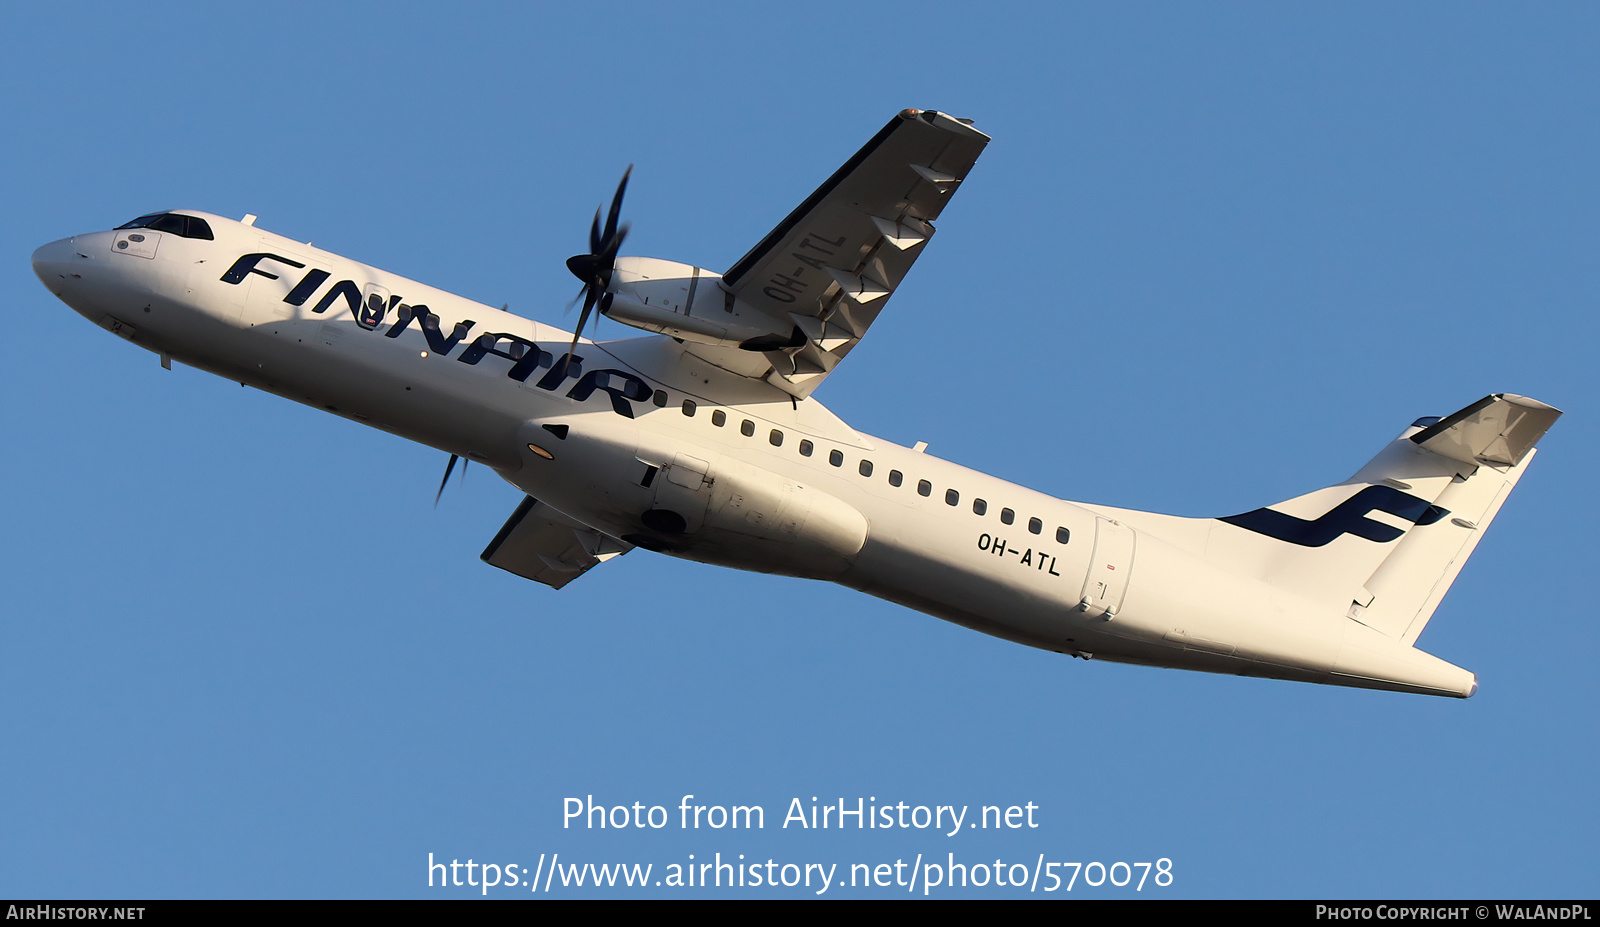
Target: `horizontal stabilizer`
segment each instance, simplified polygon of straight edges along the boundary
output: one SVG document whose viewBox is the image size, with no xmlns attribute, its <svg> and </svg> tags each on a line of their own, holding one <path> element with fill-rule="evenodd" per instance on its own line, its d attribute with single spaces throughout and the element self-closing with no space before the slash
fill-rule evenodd
<svg viewBox="0 0 1600 927">
<path fill-rule="evenodd" d="M 1559 410 L 1535 400 L 1511 394 L 1495 394 L 1443 418 L 1410 438 L 1413 442 L 1445 457 L 1473 465 L 1484 464 L 1504 467 L 1517 466 L 1561 414 Z"/>
<path fill-rule="evenodd" d="M 526 497 L 481 555 L 483 561 L 512 573 L 559 589 L 594 566 L 630 550 L 631 546 L 570 519 L 530 496 Z"/>
</svg>

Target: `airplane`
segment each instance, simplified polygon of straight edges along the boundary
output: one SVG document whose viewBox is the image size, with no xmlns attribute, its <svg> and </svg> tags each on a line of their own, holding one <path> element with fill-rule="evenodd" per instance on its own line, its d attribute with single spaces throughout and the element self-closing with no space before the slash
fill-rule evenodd
<svg viewBox="0 0 1600 927">
<path fill-rule="evenodd" d="M 239 221 L 188 209 L 150 213 L 117 227 L 46 243 L 31 257 L 36 274 L 51 292 L 86 319 L 155 354 L 333 413 L 448 452 L 446 483 L 458 459 L 489 466 L 524 496 L 480 559 L 555 590 L 634 548 L 732 568 L 830 581 L 1009 641 L 1085 659 L 1464 698 L 1477 692 L 1476 675 L 1414 647 L 1419 635 L 1535 453 L 1534 446 L 1561 412 L 1510 392 L 1491 395 L 1447 416 L 1418 418 L 1347 481 L 1235 516 L 1193 519 L 1061 500 L 852 429 L 811 395 L 862 338 L 933 236 L 935 222 L 990 140 L 968 120 L 910 108 L 901 112 L 725 273 L 661 259 L 618 256 L 629 226 L 619 223 L 628 174 L 590 226 L 589 251 L 566 262 L 582 283 L 583 309 L 574 333 L 493 308 L 257 228 L 254 215 Z M 599 342 L 581 336 L 592 311 L 650 334 Z"/>
</svg>

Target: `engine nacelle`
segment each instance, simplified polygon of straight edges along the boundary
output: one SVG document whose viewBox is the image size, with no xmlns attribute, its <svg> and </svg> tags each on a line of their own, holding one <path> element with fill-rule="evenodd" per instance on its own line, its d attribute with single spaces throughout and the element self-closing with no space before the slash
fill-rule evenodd
<svg viewBox="0 0 1600 927">
<path fill-rule="evenodd" d="M 653 258 L 617 257 L 602 312 L 609 318 L 638 328 L 695 343 L 744 347 L 753 350 L 767 350 L 804 343 L 792 320 L 775 318 L 731 297 L 721 286 L 721 275 L 695 266 Z"/>
</svg>

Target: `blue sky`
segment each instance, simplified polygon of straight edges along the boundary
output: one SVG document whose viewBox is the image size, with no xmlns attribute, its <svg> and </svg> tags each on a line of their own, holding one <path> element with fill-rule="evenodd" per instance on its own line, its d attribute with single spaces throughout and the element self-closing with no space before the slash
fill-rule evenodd
<svg viewBox="0 0 1600 927">
<path fill-rule="evenodd" d="M 1589 5 L 1385 4 L 856 5 L 492 5 L 190 6 L 155 3 L 13 8 L 0 46 L 7 217 L 0 240 L 12 351 L 0 374 L 5 433 L 0 636 L 0 895 L 58 897 L 480 897 L 480 889 L 427 887 L 429 853 L 436 861 L 679 864 L 737 857 L 783 865 L 912 862 L 1173 861 L 1171 886 L 1073 888 L 1072 897 L 1523 897 L 1595 895 L 1594 456 L 1600 15 Z M 833 586 L 730 572 L 635 551 L 556 593 L 478 562 L 519 493 L 480 467 L 431 506 L 446 455 L 150 356 L 88 324 L 40 287 L 26 260 L 38 244 L 173 206 L 260 217 L 260 226 L 555 325 L 577 286 L 562 261 L 583 248 L 589 217 L 631 162 L 629 251 L 725 269 L 900 109 L 913 105 L 969 117 L 994 138 L 891 307 L 816 397 L 858 428 L 1066 498 L 1192 515 L 1240 512 L 1343 479 L 1416 416 L 1449 412 L 1494 391 L 1526 393 L 1567 410 L 1419 643 L 1480 676 L 1481 693 L 1466 702 L 1098 664 L 1017 647 Z M 1037 806 L 1035 829 L 804 831 L 779 826 L 792 799 L 912 805 Z M 563 829 L 564 798 L 675 809 L 691 793 L 698 804 L 763 806 L 764 830 Z M 649 894 L 807 897 L 806 888 L 651 889 Z M 1025 889 L 990 885 L 934 894 L 1015 898 Z M 845 885 L 827 896 L 907 893 Z M 501 886 L 490 897 L 543 897 Z"/>
</svg>

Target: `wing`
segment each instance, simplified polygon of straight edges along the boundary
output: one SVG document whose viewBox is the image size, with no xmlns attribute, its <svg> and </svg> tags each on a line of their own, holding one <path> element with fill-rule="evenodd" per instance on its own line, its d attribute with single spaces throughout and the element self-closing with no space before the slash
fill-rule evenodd
<svg viewBox="0 0 1600 927">
<path fill-rule="evenodd" d="M 932 223 L 990 140 L 967 121 L 936 112 L 907 110 L 896 115 L 882 130 L 721 278 L 725 291 L 771 317 L 791 320 L 796 328 L 790 339 L 763 352 L 770 366 L 765 379 L 801 399 L 809 394 L 864 335 L 935 231 Z"/>
<path fill-rule="evenodd" d="M 530 496 L 526 497 L 481 555 L 483 561 L 512 573 L 559 589 L 597 564 L 631 550 L 631 546 L 572 520 Z"/>
</svg>

